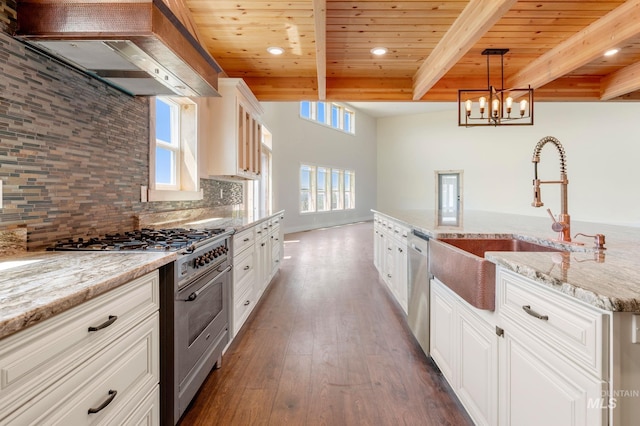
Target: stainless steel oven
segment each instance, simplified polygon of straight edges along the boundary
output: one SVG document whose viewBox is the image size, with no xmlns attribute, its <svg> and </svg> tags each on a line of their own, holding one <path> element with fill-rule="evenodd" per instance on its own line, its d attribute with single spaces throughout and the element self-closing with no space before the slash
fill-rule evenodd
<svg viewBox="0 0 640 426">
<path fill-rule="evenodd" d="M 230 340 L 229 336 L 231 269 L 229 252 L 231 233 L 226 233 L 193 246 L 178 254 L 178 259 L 162 274 L 165 282 L 161 282 L 161 356 L 161 424 L 166 425 L 175 425 L 187 409 L 191 401 L 213 368 L 221 368 L 222 352 Z"/>
<path fill-rule="evenodd" d="M 222 351 L 228 340 L 229 309 L 228 305 L 231 267 L 228 261 L 224 261 L 209 270 L 203 275 L 185 284 L 178 291 L 175 303 L 175 318 L 177 355 L 178 405 L 179 412 L 178 417 L 183 413 L 204 380 L 216 363 L 220 368 Z"/>
<path fill-rule="evenodd" d="M 176 252 L 177 260 L 160 268 L 160 424 L 173 426 L 177 423 L 209 373 L 216 365 L 220 368 L 223 350 L 229 342 L 230 292 L 230 240 L 233 230 L 168 228 L 164 229 L 144 229 L 106 235 L 101 237 L 70 239 L 58 242 L 51 250 L 90 250 L 120 252 L 125 251 L 157 251 Z"/>
</svg>

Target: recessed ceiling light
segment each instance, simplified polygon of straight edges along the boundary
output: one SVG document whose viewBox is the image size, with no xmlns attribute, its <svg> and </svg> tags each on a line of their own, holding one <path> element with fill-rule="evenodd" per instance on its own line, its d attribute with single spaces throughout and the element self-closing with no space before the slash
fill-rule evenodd
<svg viewBox="0 0 640 426">
<path fill-rule="evenodd" d="M 615 48 L 609 50 L 604 53 L 604 56 L 612 56 L 619 52 L 619 49 Z"/>
<path fill-rule="evenodd" d="M 387 48 L 383 47 L 375 47 L 370 50 L 370 52 L 373 54 L 379 56 L 386 54 L 388 52 Z"/>
<path fill-rule="evenodd" d="M 284 49 L 280 47 L 271 46 L 273 47 L 268 47 L 267 50 L 270 54 L 275 55 L 280 55 L 284 53 Z"/>
</svg>

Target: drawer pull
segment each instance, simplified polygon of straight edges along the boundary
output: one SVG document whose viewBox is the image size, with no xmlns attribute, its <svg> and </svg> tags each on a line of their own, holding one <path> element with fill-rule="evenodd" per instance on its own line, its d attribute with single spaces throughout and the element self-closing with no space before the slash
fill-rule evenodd
<svg viewBox="0 0 640 426">
<path fill-rule="evenodd" d="M 117 394 L 117 390 L 109 390 L 108 393 L 109 397 L 99 406 L 96 408 L 90 408 L 89 407 L 88 414 L 94 414 L 99 412 L 105 408 L 113 401 Z"/>
<path fill-rule="evenodd" d="M 107 327 L 113 324 L 118 318 L 117 316 L 113 315 L 109 315 L 108 320 L 101 324 L 97 326 L 92 326 L 88 327 L 88 332 L 93 332 L 98 331 Z"/>
<path fill-rule="evenodd" d="M 530 305 L 523 305 L 522 308 L 526 313 L 538 319 L 546 321 L 550 318 L 546 315 L 542 315 L 536 312 L 531 309 Z"/>
<path fill-rule="evenodd" d="M 250 238 L 246 238 L 242 241 L 245 242 L 251 241 L 250 240 Z"/>
<path fill-rule="evenodd" d="M 250 303 L 250 301 L 248 300 L 244 302 L 244 306 L 248 306 Z"/>
<path fill-rule="evenodd" d="M 248 265 L 243 268 L 245 271 L 250 269 L 250 266 Z"/>
</svg>

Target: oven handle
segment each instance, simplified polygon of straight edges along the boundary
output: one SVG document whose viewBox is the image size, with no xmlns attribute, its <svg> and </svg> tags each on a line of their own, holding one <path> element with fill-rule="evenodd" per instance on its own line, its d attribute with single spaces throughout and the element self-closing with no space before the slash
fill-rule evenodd
<svg viewBox="0 0 640 426">
<path fill-rule="evenodd" d="M 218 278 L 219 277 L 223 274 L 228 272 L 232 269 L 232 265 L 229 265 L 222 271 L 213 279 L 208 283 L 198 290 L 191 293 L 189 295 L 186 299 L 180 299 L 183 301 L 188 302 L 195 301 L 199 295 L 209 287 L 214 284 L 215 284 Z"/>
</svg>

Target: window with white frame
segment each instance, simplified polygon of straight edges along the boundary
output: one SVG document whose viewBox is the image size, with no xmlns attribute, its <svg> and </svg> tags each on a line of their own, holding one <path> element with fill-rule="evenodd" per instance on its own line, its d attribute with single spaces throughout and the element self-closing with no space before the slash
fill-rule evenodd
<svg viewBox="0 0 640 426">
<path fill-rule="evenodd" d="M 300 116 L 305 119 L 329 126 L 335 129 L 343 131 L 351 134 L 355 134 L 355 112 L 339 103 L 325 102 L 302 101 L 300 104 Z"/>
<path fill-rule="evenodd" d="M 316 211 L 315 202 L 315 166 L 305 165 L 301 165 L 300 170 L 300 212 L 304 213 Z"/>
<path fill-rule="evenodd" d="M 265 212 L 271 212 L 273 208 L 272 173 L 272 133 L 264 126 L 262 126 L 261 139 L 261 151 L 260 155 L 261 167 L 261 172 L 258 180 L 250 180 L 246 182 L 247 192 L 247 209 L 250 213 L 251 218 L 263 217 Z"/>
<path fill-rule="evenodd" d="M 350 170 L 305 164 L 300 165 L 300 213 L 324 212 L 353 209 L 355 208 L 355 172 Z"/>
<path fill-rule="evenodd" d="M 197 105 L 188 98 L 159 96 L 152 99 L 150 106 L 151 125 L 150 130 L 150 164 L 149 201 L 194 200 L 202 199 L 202 193 L 199 189 L 199 182 L 197 166 Z"/>
</svg>

